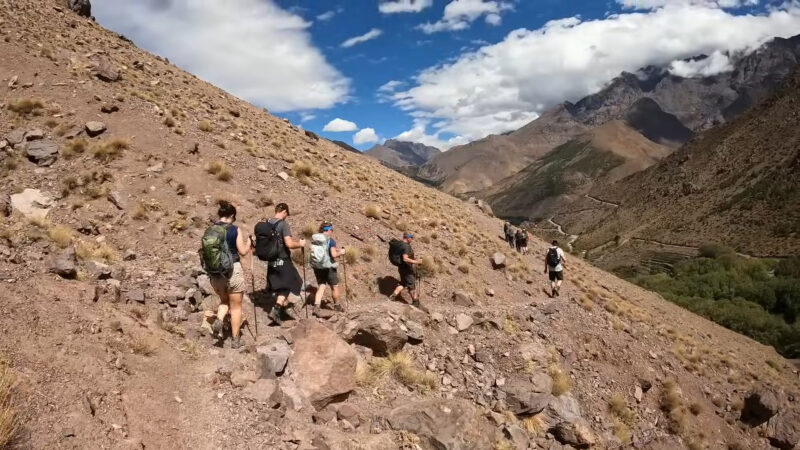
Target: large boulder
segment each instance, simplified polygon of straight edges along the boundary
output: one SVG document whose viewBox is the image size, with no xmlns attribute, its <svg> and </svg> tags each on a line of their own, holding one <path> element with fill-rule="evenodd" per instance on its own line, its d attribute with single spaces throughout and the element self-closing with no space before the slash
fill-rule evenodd
<svg viewBox="0 0 800 450">
<path fill-rule="evenodd" d="M 506 394 L 505 401 L 509 410 L 515 414 L 520 415 L 529 415 L 538 413 L 545 409 L 552 400 L 552 380 L 546 373 L 539 373 L 529 377 L 514 377 L 506 381 L 501 390 Z"/>
<path fill-rule="evenodd" d="M 563 444 L 568 445 L 574 448 L 580 449 L 592 447 L 596 443 L 597 439 L 591 429 L 585 421 L 581 421 L 574 423 L 562 423 L 556 426 L 552 431 L 557 440 Z"/>
<path fill-rule="evenodd" d="M 442 399 L 433 400 L 410 403 L 396 408 L 389 413 L 387 419 L 389 426 L 395 430 L 404 430 L 412 432 L 420 438 L 419 445 L 425 450 L 450 450 L 491 449 L 499 439 L 498 432 L 487 419 L 476 411 L 470 402 L 459 399 L 450 400 Z"/>
<path fill-rule="evenodd" d="M 114 82 L 121 79 L 121 75 L 119 69 L 108 59 L 104 57 L 100 57 L 95 63 L 92 72 L 99 80 L 106 82 Z"/>
<path fill-rule="evenodd" d="M 288 361 L 291 355 L 292 351 L 289 345 L 284 340 L 277 340 L 271 343 L 257 347 L 256 351 L 259 358 L 259 364 L 260 376 L 263 378 L 274 378 L 283 374 Z"/>
<path fill-rule="evenodd" d="M 506 267 L 506 257 L 503 253 L 499 252 L 497 252 L 492 255 L 491 259 L 492 265 L 494 269 L 501 269 Z"/>
<path fill-rule="evenodd" d="M 294 328 L 291 333 L 294 344 L 294 353 L 289 362 L 288 371 L 299 390 L 317 410 L 323 408 L 332 402 L 344 400 L 355 387 L 358 353 L 337 335 L 316 321 L 306 321 Z"/>
<path fill-rule="evenodd" d="M 783 450 L 790 450 L 795 448 L 800 442 L 800 413 L 796 411 L 783 411 L 769 419 L 767 427 L 767 435 L 770 442 L 773 446 Z"/>
<path fill-rule="evenodd" d="M 377 315 L 373 315 L 357 319 L 357 323 L 347 335 L 348 342 L 363 346 L 371 349 L 376 356 L 386 356 L 401 350 L 408 340 L 408 335 L 400 328 L 396 322 L 390 322 L 387 318 Z"/>
<path fill-rule="evenodd" d="M 95 121 L 90 121 L 85 124 L 85 128 L 86 132 L 90 137 L 94 137 L 98 136 L 106 131 L 106 126 L 103 122 Z"/>
<path fill-rule="evenodd" d="M 56 274 L 65 279 L 74 279 L 77 275 L 77 261 L 76 252 L 74 248 L 70 246 L 66 249 L 58 253 L 51 255 L 48 261 L 48 271 Z"/>
<path fill-rule="evenodd" d="M 57 159 L 59 151 L 58 144 L 51 140 L 43 139 L 30 142 L 26 146 L 26 154 L 28 159 L 39 166 L 45 167 L 53 164 Z"/>
<path fill-rule="evenodd" d="M 588 448 L 595 444 L 597 439 L 590 427 L 587 421 L 582 418 L 579 404 L 577 400 L 570 395 L 563 395 L 556 397 L 552 397 L 550 401 L 541 413 L 541 416 L 548 431 L 552 433 L 560 443 L 577 448 Z"/>
<path fill-rule="evenodd" d="M 51 198 L 43 194 L 37 189 L 25 189 L 21 193 L 10 195 L 10 201 L 12 209 L 16 210 L 23 214 L 28 219 L 44 219 L 48 214 L 53 202 Z"/>
<path fill-rule="evenodd" d="M 91 4 L 90 0 L 68 0 L 68 7 L 74 12 L 79 15 L 87 18 L 91 17 Z"/>
<path fill-rule="evenodd" d="M 751 391 L 744 401 L 741 416 L 742 421 L 753 426 L 757 426 L 766 422 L 777 413 L 780 405 L 779 397 L 775 391 L 767 389 Z"/>
</svg>

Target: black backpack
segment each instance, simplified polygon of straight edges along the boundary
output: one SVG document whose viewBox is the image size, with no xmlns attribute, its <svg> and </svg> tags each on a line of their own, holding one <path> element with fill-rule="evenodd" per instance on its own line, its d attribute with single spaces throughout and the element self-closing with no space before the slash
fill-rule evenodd
<svg viewBox="0 0 800 450">
<path fill-rule="evenodd" d="M 551 247 L 548 251 L 546 258 L 546 261 L 549 267 L 555 267 L 560 264 L 561 258 L 559 255 L 557 247 Z"/>
<path fill-rule="evenodd" d="M 406 248 L 406 243 L 402 241 L 396 239 L 392 239 L 389 244 L 389 253 L 388 255 L 390 263 L 395 266 L 399 266 L 403 264 L 403 255 L 407 253 Z"/>
<path fill-rule="evenodd" d="M 255 226 L 254 233 L 256 238 L 255 247 L 255 251 L 256 255 L 260 260 L 270 262 L 286 257 L 285 244 L 277 229 L 278 224 L 282 221 L 271 223 L 269 221 L 260 222 Z"/>
</svg>

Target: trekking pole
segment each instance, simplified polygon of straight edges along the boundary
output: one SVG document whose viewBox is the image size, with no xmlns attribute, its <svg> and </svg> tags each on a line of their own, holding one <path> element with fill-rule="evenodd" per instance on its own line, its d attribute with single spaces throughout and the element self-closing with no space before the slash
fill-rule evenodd
<svg viewBox="0 0 800 450">
<path fill-rule="evenodd" d="M 348 295 L 349 297 L 348 290 L 349 292 L 347 281 L 347 273 L 346 268 L 347 266 L 346 259 L 343 259 L 342 263 L 343 263 L 344 278 L 345 290 L 345 314 L 347 314 L 349 309 L 349 300 Z"/>
<path fill-rule="evenodd" d="M 250 265 L 251 273 L 251 287 L 252 291 L 251 296 L 251 301 L 253 304 L 254 317 L 253 317 L 255 329 L 255 334 L 258 338 L 258 332 L 257 311 L 255 297 L 255 292 L 254 269 L 254 258 L 252 254 L 250 256 L 251 261 Z"/>
<path fill-rule="evenodd" d="M 306 264 L 305 251 L 305 247 L 302 248 L 303 272 L 303 284 L 302 289 L 303 307 L 305 310 L 306 315 L 306 319 L 310 318 L 307 306 L 308 302 L 306 284 Z"/>
</svg>

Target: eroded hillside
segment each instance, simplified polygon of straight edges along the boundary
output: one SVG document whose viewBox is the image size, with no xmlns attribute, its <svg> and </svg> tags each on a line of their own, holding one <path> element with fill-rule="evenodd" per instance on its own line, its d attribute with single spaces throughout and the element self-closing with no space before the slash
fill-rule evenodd
<svg viewBox="0 0 800 450">
<path fill-rule="evenodd" d="M 539 261 L 546 245 L 535 239 L 531 256 L 522 257 L 508 250 L 499 235 L 503 224 L 473 206 L 407 179 L 372 160 L 327 142 L 205 83 L 72 12 L 59 1 L 1 1 L 0 6 L 2 201 L 0 224 L 0 279 L 3 284 L 0 350 L 16 378 L 11 405 L 18 417 L 14 446 L 22 448 L 60 448 L 507 449 L 584 447 L 695 448 L 791 448 L 797 441 L 798 369 L 768 348 L 715 325 L 570 256 L 563 296 L 548 298 Z M 313 317 L 298 309 L 298 320 L 270 327 L 266 312 L 271 301 L 259 291 L 245 299 L 245 347 L 239 351 L 217 344 L 201 326 L 204 311 L 213 311 L 218 301 L 198 265 L 196 249 L 219 198 L 236 203 L 241 230 L 249 231 L 279 200 L 291 204 L 294 234 L 309 233 L 321 220 L 332 220 L 340 243 L 351 249 L 346 275 L 349 294 L 346 312 L 322 311 Z M 429 313 L 385 298 L 397 273 L 386 259 L 386 240 L 404 230 L 416 232 L 415 251 L 425 259 L 421 298 Z M 255 263 L 255 288 L 264 287 L 264 265 Z"/>
</svg>

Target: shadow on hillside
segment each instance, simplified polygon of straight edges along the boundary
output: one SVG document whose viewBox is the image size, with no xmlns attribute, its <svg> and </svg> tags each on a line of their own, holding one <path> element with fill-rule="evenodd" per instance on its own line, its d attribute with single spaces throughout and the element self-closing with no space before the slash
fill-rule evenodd
<svg viewBox="0 0 800 450">
<path fill-rule="evenodd" d="M 390 276 L 385 276 L 377 279 L 378 290 L 381 295 L 387 296 L 391 295 L 400 282 L 397 278 Z"/>
</svg>

